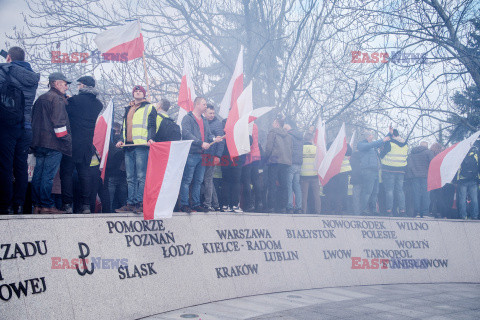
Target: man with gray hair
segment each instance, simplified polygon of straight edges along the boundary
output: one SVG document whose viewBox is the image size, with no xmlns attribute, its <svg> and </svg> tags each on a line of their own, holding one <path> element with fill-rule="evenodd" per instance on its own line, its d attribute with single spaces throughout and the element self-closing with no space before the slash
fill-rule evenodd
<svg viewBox="0 0 480 320">
<path fill-rule="evenodd" d="M 49 84 L 50 90 L 38 98 L 35 103 L 32 110 L 32 123 L 33 139 L 31 147 L 34 151 L 36 158 L 36 164 L 33 175 L 32 182 L 32 200 L 35 206 L 34 213 L 52 214 L 65 212 L 55 208 L 53 199 L 51 195 L 52 190 L 53 180 L 58 170 L 63 155 L 72 156 L 72 144 L 70 124 L 66 109 L 67 100 L 65 94 L 70 83 L 63 74 L 58 71 L 49 75 Z"/>
<path fill-rule="evenodd" d="M 364 132 L 364 139 L 357 144 L 357 148 L 359 152 L 359 166 L 361 173 L 360 209 L 362 213 L 367 214 L 368 212 L 368 203 L 376 203 L 378 191 L 379 176 L 380 162 L 378 153 L 378 149 L 386 142 L 390 140 L 389 136 L 379 140 L 373 141 L 374 135 L 373 131 L 368 130 Z"/>
</svg>

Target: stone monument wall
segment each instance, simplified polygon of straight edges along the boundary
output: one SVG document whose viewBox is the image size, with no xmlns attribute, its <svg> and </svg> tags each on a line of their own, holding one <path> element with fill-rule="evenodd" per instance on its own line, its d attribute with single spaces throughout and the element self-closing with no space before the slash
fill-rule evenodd
<svg viewBox="0 0 480 320">
<path fill-rule="evenodd" d="M 190 215 L 176 214 L 172 219 L 145 221 L 138 216 L 113 214 L 92 215 L 22 216 L 7 216 L 0 218 L 0 319 L 133 319 L 202 303 L 258 294 L 314 288 L 379 284 L 452 282 L 480 282 L 480 222 L 419 219 L 403 219 L 335 216 L 195 213 Z"/>
</svg>

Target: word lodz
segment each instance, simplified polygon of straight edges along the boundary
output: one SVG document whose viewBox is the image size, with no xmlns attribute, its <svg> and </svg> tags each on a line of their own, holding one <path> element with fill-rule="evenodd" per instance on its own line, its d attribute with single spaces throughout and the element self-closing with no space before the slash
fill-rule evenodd
<svg viewBox="0 0 480 320">
<path fill-rule="evenodd" d="M 59 51 L 51 51 L 51 63 L 87 63 L 89 56 L 93 63 L 116 62 L 128 62 L 128 52 L 120 53 L 101 53 L 98 51 L 92 51 L 91 53 L 85 52 L 74 52 L 70 54 Z"/>
</svg>

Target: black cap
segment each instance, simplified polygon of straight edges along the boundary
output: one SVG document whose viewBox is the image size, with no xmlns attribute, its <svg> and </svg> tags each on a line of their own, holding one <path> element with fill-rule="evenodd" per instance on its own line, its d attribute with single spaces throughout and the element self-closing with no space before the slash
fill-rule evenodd
<svg viewBox="0 0 480 320">
<path fill-rule="evenodd" d="M 76 81 L 79 82 L 89 87 L 95 87 L 95 79 L 93 77 L 89 76 L 83 76 Z"/>
<path fill-rule="evenodd" d="M 60 72 L 54 72 L 49 75 L 49 79 L 50 83 L 52 81 L 60 80 L 64 81 L 68 84 L 72 83 L 70 82 L 72 81 L 68 81 L 64 75 Z"/>
</svg>

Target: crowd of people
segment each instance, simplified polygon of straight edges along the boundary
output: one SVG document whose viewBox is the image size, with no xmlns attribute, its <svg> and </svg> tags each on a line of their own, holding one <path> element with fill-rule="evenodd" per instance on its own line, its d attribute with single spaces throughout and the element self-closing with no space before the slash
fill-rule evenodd
<svg viewBox="0 0 480 320">
<path fill-rule="evenodd" d="M 9 117 L 0 117 L 0 214 L 19 214 L 26 213 L 43 214 L 113 212 L 143 213 L 143 195 L 146 176 L 149 147 L 154 142 L 178 140 L 192 140 L 181 183 L 176 210 L 184 212 L 252 212 L 310 214 L 340 214 L 478 219 L 479 163 L 477 146 L 473 147 L 465 158 L 453 183 L 432 191 L 427 192 L 427 178 L 430 161 L 443 149 L 437 142 L 429 148 L 425 140 L 410 150 L 407 141 L 401 138 L 397 129 L 391 127 L 384 138 L 374 141 L 375 133 L 367 130 L 355 147 L 349 145 L 339 172 L 324 187 L 320 184 L 316 164 L 315 128 L 311 127 L 303 133 L 293 120 L 277 113 L 263 146 L 258 139 L 258 128 L 254 123 L 250 137 L 250 153 L 231 158 L 225 139 L 226 119 L 220 120 L 215 113 L 215 107 L 202 96 L 194 100 L 193 110 L 183 117 L 180 127 L 168 114 L 171 103 L 163 98 L 157 105 L 146 100 L 146 90 L 139 84 L 132 89 L 133 100 L 127 103 L 122 123 L 113 123 L 105 177 L 101 177 L 100 165 L 101 156 L 93 145 L 95 126 L 103 105 L 97 97 L 94 77 L 84 76 L 77 80 L 78 93 L 70 97 L 66 95 L 70 82 L 61 72 L 51 73 L 48 78 L 49 91 L 35 99 L 40 77 L 25 60 L 25 53 L 20 47 L 12 47 L 8 52 L 6 63 L 0 65 L 1 111 Z M 35 165 L 30 183 L 28 175 L 28 154 L 35 154 Z M 21 117 L 16 111 L 21 107 Z"/>
</svg>

